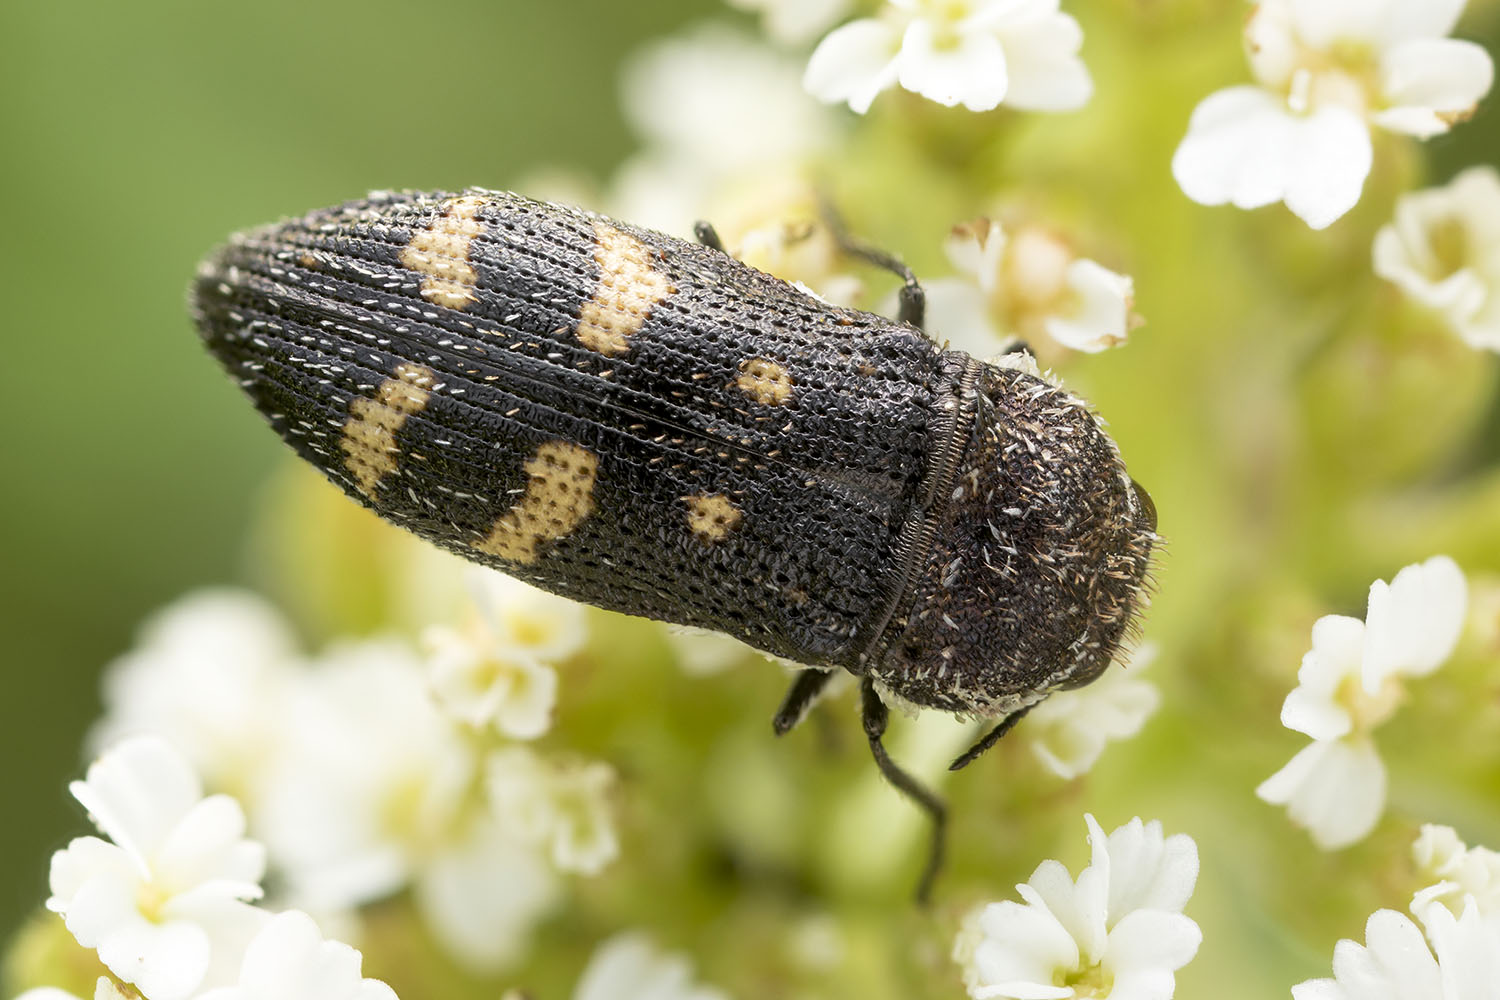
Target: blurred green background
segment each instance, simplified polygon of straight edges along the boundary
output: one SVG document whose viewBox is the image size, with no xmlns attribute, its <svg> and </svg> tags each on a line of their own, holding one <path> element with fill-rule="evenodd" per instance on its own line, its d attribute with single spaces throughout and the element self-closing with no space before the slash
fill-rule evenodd
<svg viewBox="0 0 1500 1000">
<path fill-rule="evenodd" d="M 637 44 L 703 18 L 735 19 L 719 1 L 204 3 L 138 0 L 133 3 L 5 4 L 0 20 L 4 187 L 12 228 L 0 243 L 7 306 L 1 632 L 8 641 L 0 726 L 5 822 L 0 823 L 0 939 L 45 896 L 47 854 L 83 828 L 65 783 L 81 769 L 83 730 L 99 712 L 98 673 L 147 613 L 200 584 L 246 579 L 250 514 L 284 451 L 197 343 L 183 305 L 195 261 L 233 230 L 387 187 L 511 186 L 536 165 L 563 165 L 602 180 L 633 146 L 617 103 L 617 70 Z M 1326 234 L 1310 234 L 1279 208 L 1253 214 L 1194 206 L 1178 193 L 1166 166 L 1194 104 L 1209 91 L 1249 79 L 1238 49 L 1244 6 L 1231 0 L 1073 0 L 1099 94 L 1079 115 L 1028 118 L 1005 135 L 982 134 L 965 115 L 920 108 L 902 122 L 890 97 L 867 128 L 869 148 L 888 155 L 893 131 L 917 132 L 932 148 L 860 170 L 871 191 L 909 170 L 913 191 L 880 225 L 926 242 L 901 249 L 926 268 L 941 266 L 937 240 L 950 223 L 988 209 L 963 190 L 922 186 L 972 155 L 971 188 L 1023 183 L 1081 227 L 1090 219 L 1135 281 L 1147 326 L 1119 353 L 1081 360 L 1067 375 L 1109 418 L 1136 475 L 1155 494 L 1171 544 L 1147 636 L 1168 640 L 1159 674 L 1168 702 L 1145 738 L 1106 758 L 1092 788 L 1199 837 L 1205 853 L 1200 921 L 1243 938 L 1208 942 L 1188 983 L 1246 971 L 1289 986 L 1283 968 L 1258 968 L 1261 955 L 1294 956 L 1300 975 L 1325 974 L 1334 935 L 1358 933 L 1371 905 L 1404 903 L 1343 876 L 1405 850 L 1396 832 L 1352 855 L 1322 856 L 1249 790 L 1302 743 L 1274 723 L 1317 614 L 1360 611 L 1367 583 L 1446 546 L 1467 570 L 1500 571 L 1494 360 L 1438 334 L 1416 342 L 1392 292 L 1368 273 L 1369 238 L 1400 189 L 1500 158 L 1500 119 L 1493 96 L 1475 121 L 1379 167 L 1358 211 Z M 1417 747 L 1392 789 L 1408 810 L 1450 802 L 1421 782 L 1446 757 L 1441 714 L 1381 736 Z M 1267 832 L 1294 848 L 1308 885 L 1335 886 L 1337 917 L 1310 939 L 1274 921 L 1299 912 L 1301 885 L 1272 883 L 1284 860 L 1266 850 Z M 1471 829 L 1500 849 L 1500 788 L 1492 789 L 1500 747 L 1454 738 L 1481 762 L 1467 774 Z M 719 709 L 754 701 L 768 718 L 780 677 L 708 683 Z M 1474 3 L 1461 33 L 1500 53 L 1500 4 Z M 1028 845 L 993 882 L 999 894 L 1042 858 Z M 1219 786 L 1234 805 L 1186 800 L 1181 788 Z M 1065 833 L 1076 872 L 1083 829 L 1069 802 Z M 1208 734 L 1258 731 L 1250 748 Z M 1454 498 L 1441 489 L 1467 476 L 1478 485 Z M 975 801 L 987 793 L 976 778 L 960 793 Z M 1210 950 L 1241 966 L 1214 970 Z"/>
<path fill-rule="evenodd" d="M 197 342 L 183 303 L 197 260 L 234 230 L 383 188 L 505 187 L 537 163 L 565 164 L 601 178 L 632 148 L 615 95 L 619 64 L 639 42 L 709 13 L 730 16 L 714 0 L 633 0 L 629 4 L 481 0 L 210 3 L 179 1 L 7 3 L 0 4 L 0 184 L 12 229 L 0 241 L 5 303 L 4 478 L 0 634 L 5 637 L 5 693 L 0 698 L 0 756 L 5 820 L 0 823 L 0 939 L 45 896 L 46 858 L 80 828 L 65 782 L 80 770 L 84 728 L 99 712 L 98 671 L 127 646 L 141 617 L 193 586 L 242 579 L 248 512 L 283 451 Z"/>
</svg>

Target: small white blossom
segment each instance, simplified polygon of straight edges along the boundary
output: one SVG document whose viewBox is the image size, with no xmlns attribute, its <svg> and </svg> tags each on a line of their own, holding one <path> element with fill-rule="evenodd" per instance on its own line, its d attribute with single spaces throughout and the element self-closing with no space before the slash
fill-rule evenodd
<svg viewBox="0 0 1500 1000">
<path fill-rule="evenodd" d="M 946 106 L 962 105 L 972 111 L 988 111 L 1003 103 L 1026 110 L 1063 111 L 1082 107 L 1092 95 L 1092 80 L 1078 55 L 1083 35 L 1075 19 L 1059 11 L 1059 0 L 891 0 L 879 17 L 854 20 L 827 35 L 813 53 L 804 76 L 804 86 L 816 97 L 830 103 L 846 102 L 853 111 L 864 114 L 879 93 L 895 84 Z"/>
<path fill-rule="evenodd" d="M 213 787 L 247 792 L 256 784 L 277 743 L 285 703 L 294 679 L 297 656 L 295 638 L 279 613 L 263 599 L 249 592 L 226 589 L 192 593 L 152 617 L 142 628 L 137 647 L 106 668 L 103 684 L 105 714 L 90 733 L 90 744 L 100 750 L 128 736 L 157 735 L 169 741 Z"/>
<path fill-rule="evenodd" d="M 1090 770 L 1098 760 L 1108 742 L 1133 737 L 1159 705 L 1160 695 L 1155 686 L 1139 676 L 1157 653 L 1153 644 L 1144 644 L 1136 649 L 1124 662 L 1113 665 L 1095 682 L 1081 689 L 1058 692 L 1030 710 L 1021 730 L 1044 766 L 1063 779 L 1072 779 Z"/>
<path fill-rule="evenodd" d="M 839 132 L 835 118 L 801 89 L 797 60 L 722 26 L 711 25 L 650 45 L 627 62 L 621 83 L 625 116 L 646 145 L 614 175 L 608 207 L 618 216 L 670 232 L 688 234 L 697 218 L 720 218 L 714 199 L 744 183 L 756 190 L 771 177 L 800 174 L 803 162 Z"/>
<path fill-rule="evenodd" d="M 722 633 L 703 629 L 674 626 L 665 626 L 664 634 L 683 672 L 692 676 L 706 676 L 719 673 L 748 657 L 763 655 L 742 642 Z"/>
<path fill-rule="evenodd" d="M 503 825 L 527 841 L 545 847 L 558 870 L 595 875 L 618 856 L 619 847 L 607 796 L 614 774 L 607 765 L 596 763 L 553 764 L 520 746 L 491 753 L 486 765 L 486 781 L 495 813 Z"/>
<path fill-rule="evenodd" d="M 237 985 L 211 990 L 201 995 L 197 1000 L 396 1000 L 396 993 L 383 982 L 361 977 L 362 956 L 358 950 L 338 941 L 325 941 L 316 923 L 303 912 L 288 911 L 271 918 L 249 944 L 245 954 Z"/>
<path fill-rule="evenodd" d="M 517 579 L 491 570 L 470 569 L 468 578 L 471 594 L 492 640 L 519 650 L 540 661 L 550 663 L 564 660 L 578 652 L 588 637 L 587 609 L 578 602 L 549 593 Z"/>
<path fill-rule="evenodd" d="M 1435 908 L 1426 922 L 1427 940 L 1418 926 L 1405 916 L 1392 910 L 1378 910 L 1366 923 L 1365 945 L 1342 939 L 1334 949 L 1333 978 L 1310 980 L 1292 987 L 1293 1000 L 1500 1000 L 1500 926 L 1485 923 L 1472 905 L 1457 919 L 1444 907 Z"/>
<path fill-rule="evenodd" d="M 683 956 L 661 953 L 644 934 L 627 932 L 610 939 L 597 948 L 574 990 L 573 1000 L 727 1000 L 726 995 L 716 988 L 694 984 L 691 965 Z"/>
<path fill-rule="evenodd" d="M 1165 1000 L 1173 995 L 1176 972 L 1195 956 L 1202 937 L 1197 924 L 1182 913 L 1197 881 L 1198 863 L 1196 844 L 1183 833 L 1164 838 L 1160 823 L 1135 819 L 1106 836 L 1092 816 L 1086 816 L 1093 859 L 1074 882 L 1061 862 L 1045 860 L 1026 883 L 1016 886 L 1025 903 L 1006 901 L 988 904 L 970 913 L 955 944 L 954 957 L 963 967 L 968 994 L 976 1000 L 1011 998 L 1018 1000 L 1061 1000 L 1075 997 L 1120 1000 Z"/>
<path fill-rule="evenodd" d="M 954 347 L 984 359 L 1003 351 L 1018 337 L 1032 341 L 1044 334 L 1068 348 L 1093 353 L 1124 342 L 1132 325 L 1133 281 L 1075 254 L 1063 240 L 1040 226 L 1026 226 L 1009 235 L 993 220 L 982 219 L 954 227 L 944 247 L 961 277 L 926 281 L 928 327 Z"/>
<path fill-rule="evenodd" d="M 260 898 L 266 859 L 264 847 L 245 838 L 245 817 L 237 802 L 223 794 L 204 798 L 199 780 L 186 760 L 159 737 L 138 737 L 119 743 L 90 766 L 85 781 L 72 783 L 69 789 L 112 843 L 93 837 L 78 838 L 52 857 L 48 908 L 60 914 L 80 944 L 97 950 L 101 961 L 118 979 L 134 985 L 151 1000 L 182 1000 L 216 979 L 225 961 L 239 950 L 265 915 L 242 901 Z"/>
<path fill-rule="evenodd" d="M 1481 917 L 1500 924 L 1500 853 L 1482 847 L 1468 848 L 1451 827 L 1427 824 L 1423 826 L 1412 850 L 1418 873 L 1436 882 L 1415 892 L 1410 908 L 1413 914 L 1426 923 L 1432 906 L 1445 907 L 1457 917 L 1471 901 L 1477 907 Z"/>
<path fill-rule="evenodd" d="M 487 630 L 462 631 L 434 625 L 423 636 L 428 655 L 429 680 L 435 697 L 444 710 L 455 718 L 475 728 L 491 726 L 501 734 L 516 739 L 534 739 L 548 731 L 556 698 L 557 672 L 536 660 L 526 650 L 497 641 Z"/>
<path fill-rule="evenodd" d="M 555 878 L 538 852 L 495 824 L 482 780 L 479 751 L 434 703 L 424 684 L 421 662 L 407 646 L 393 642 L 367 641 L 330 649 L 303 682 L 288 723 L 290 745 L 254 814 L 287 878 L 289 897 L 302 907 L 333 911 L 369 903 L 409 887 L 427 925 L 449 953 L 479 971 L 491 971 L 521 956 L 528 931 L 557 900 Z"/>
<path fill-rule="evenodd" d="M 847 12 L 852 0 L 727 0 L 730 5 L 742 10 L 759 13 L 767 33 L 776 41 L 791 45 L 803 44 L 824 31 Z"/>
<path fill-rule="evenodd" d="M 1294 823 L 1306 827 L 1319 847 L 1333 850 L 1356 842 L 1372 830 L 1385 806 L 1386 771 L 1371 734 L 1395 712 L 1405 694 L 1402 678 L 1427 675 L 1451 654 L 1462 626 L 1466 607 L 1464 576 L 1452 560 L 1441 556 L 1402 569 L 1390 584 L 1377 580 L 1370 589 L 1366 621 L 1332 614 L 1314 623 L 1311 650 L 1305 655 L 1298 673 L 1298 686 L 1287 695 L 1282 712 L 1283 725 L 1312 737 L 1314 742 L 1258 787 L 1256 794 L 1269 803 L 1287 806 Z"/>
<path fill-rule="evenodd" d="M 1492 84 L 1493 64 L 1482 46 L 1448 37 L 1464 7 L 1463 0 L 1261 0 L 1244 30 L 1250 63 L 1258 85 L 1233 87 L 1216 92 L 1199 104 L 1173 160 L 1173 174 L 1188 197 L 1208 206 L 1229 203 L 1246 210 L 1280 201 L 1315 229 L 1325 228 L 1356 204 L 1373 161 L 1370 126 L 1425 138 L 1443 132 L 1470 114 Z"/>
<path fill-rule="evenodd" d="M 1490 165 L 1464 170 L 1447 185 L 1404 195 L 1397 201 L 1394 220 L 1379 231 L 1374 244 L 1374 271 L 1393 283 L 1416 302 L 1437 312 L 1466 343 L 1476 348 L 1500 351 L 1500 172 Z"/>
</svg>

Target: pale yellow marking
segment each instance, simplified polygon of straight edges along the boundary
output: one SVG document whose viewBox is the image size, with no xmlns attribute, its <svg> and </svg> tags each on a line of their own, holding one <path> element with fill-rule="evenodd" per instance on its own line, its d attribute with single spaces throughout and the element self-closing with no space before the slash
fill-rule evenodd
<svg viewBox="0 0 1500 1000">
<path fill-rule="evenodd" d="M 639 331 L 653 307 L 676 290 L 666 277 L 652 268 L 649 259 L 651 251 L 637 239 L 606 224 L 596 222 L 594 260 L 600 270 L 600 277 L 591 298 L 582 304 L 576 332 L 579 341 L 592 350 L 610 356 L 620 355 L 629 350 L 631 336 Z"/>
<path fill-rule="evenodd" d="M 394 378 L 383 380 L 375 397 L 357 397 L 351 401 L 340 445 L 345 454 L 345 466 L 356 479 L 361 492 L 373 499 L 376 486 L 382 478 L 397 469 L 399 452 L 394 437 L 409 416 L 421 411 L 427 404 L 436 377 L 430 369 L 417 364 L 402 364 L 396 369 Z"/>
<path fill-rule="evenodd" d="M 782 365 L 768 359 L 756 357 L 747 359 L 740 364 L 740 373 L 735 384 L 751 398 L 764 405 L 781 405 L 791 397 L 793 384 L 790 375 Z"/>
<path fill-rule="evenodd" d="M 742 520 L 742 512 L 723 494 L 688 495 L 682 498 L 688 506 L 688 524 L 693 533 L 703 541 L 711 543 L 723 540 Z"/>
<path fill-rule="evenodd" d="M 542 542 L 567 537 L 594 511 L 593 488 L 596 480 L 598 461 L 596 456 L 581 446 L 562 441 L 543 443 L 524 467 L 528 477 L 524 494 L 516 504 L 496 521 L 487 537 L 474 545 L 476 549 L 511 561 L 530 563 L 536 561 Z"/>
<path fill-rule="evenodd" d="M 477 218 L 478 212 L 486 203 L 486 198 L 478 196 L 463 196 L 444 201 L 442 214 L 426 229 L 415 233 L 407 247 L 402 250 L 400 260 L 404 266 L 426 275 L 422 282 L 420 295 L 433 304 L 453 309 L 462 309 L 476 298 L 474 291 L 476 273 L 469 259 L 472 240 L 483 233 L 483 225 Z"/>
</svg>

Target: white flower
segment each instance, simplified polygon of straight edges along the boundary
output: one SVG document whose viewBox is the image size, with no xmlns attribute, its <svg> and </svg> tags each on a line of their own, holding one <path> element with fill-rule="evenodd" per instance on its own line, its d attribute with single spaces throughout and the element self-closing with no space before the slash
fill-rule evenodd
<svg viewBox="0 0 1500 1000">
<path fill-rule="evenodd" d="M 1093 353 L 1124 342 L 1132 325 L 1133 285 L 1132 280 L 1076 255 L 1064 241 L 1040 226 L 1025 226 L 1010 236 L 993 220 L 981 219 L 955 227 L 944 245 L 951 261 L 964 277 L 927 281 L 928 327 L 954 347 L 983 359 L 1001 352 L 1019 337 L 1031 340 L 1043 333 L 1068 348 Z"/>
<path fill-rule="evenodd" d="M 1173 161 L 1173 173 L 1187 196 L 1205 205 L 1230 204 L 1247 209 L 1282 201 L 1313 228 L 1322 229 L 1347 212 L 1358 200 L 1372 162 L 1371 125 L 1424 138 L 1443 132 L 1470 113 L 1491 87 L 1494 66 L 1483 47 L 1448 37 L 1464 7 L 1464 0 L 1262 0 L 1244 29 L 1250 62 L 1259 86 L 1235 86 L 1211 95 L 1196 108 Z"/>
<path fill-rule="evenodd" d="M 1125 662 L 1114 665 L 1098 680 L 1084 688 L 1058 692 L 1030 710 L 1022 729 L 1035 754 L 1046 767 L 1061 778 L 1071 779 L 1091 770 L 1108 742 L 1135 736 L 1160 703 L 1160 695 L 1154 685 L 1140 678 L 1140 674 L 1156 655 L 1154 644 L 1145 644 L 1135 649 Z"/>
<path fill-rule="evenodd" d="M 1392 910 L 1378 910 L 1367 922 L 1364 946 L 1350 940 L 1341 940 L 1334 949 L 1333 978 L 1306 981 L 1291 988 L 1294 1000 L 1500 1000 L 1500 929 L 1481 920 L 1476 908 L 1470 906 L 1459 919 L 1442 907 L 1435 908 L 1426 926 L 1429 941 L 1409 918 Z"/>
<path fill-rule="evenodd" d="M 546 847 L 554 865 L 560 870 L 589 874 L 597 874 L 617 856 L 619 849 L 607 796 L 614 774 L 608 766 L 597 763 L 551 764 L 522 746 L 493 752 L 486 763 L 487 786 L 496 816 L 507 829 L 529 842 Z"/>
<path fill-rule="evenodd" d="M 521 955 L 528 930 L 557 900 L 555 881 L 543 857 L 492 822 L 477 749 L 435 705 L 425 689 L 420 662 L 410 649 L 398 643 L 370 641 L 332 649 L 305 679 L 288 722 L 288 749 L 255 814 L 287 879 L 289 897 L 300 906 L 332 911 L 372 902 L 409 887 L 426 922 L 449 952 L 478 971 L 491 971 Z"/>
<path fill-rule="evenodd" d="M 549 593 L 517 579 L 489 570 L 471 568 L 468 578 L 471 594 L 493 641 L 517 649 L 542 662 L 557 662 L 574 655 L 583 646 L 588 634 L 586 608 L 578 602 Z"/>
<path fill-rule="evenodd" d="M 1106 836 L 1092 816 L 1087 817 L 1093 859 L 1074 882 L 1063 864 L 1049 859 L 1037 867 L 1029 882 L 1016 886 L 1025 904 L 1008 901 L 988 904 L 970 913 L 955 944 L 954 959 L 963 965 L 966 988 L 975 1000 L 1003 997 L 1019 1000 L 1060 1000 L 1071 997 L 1122 1000 L 1165 1000 L 1173 995 L 1176 972 L 1195 956 L 1202 936 L 1195 922 L 1181 913 L 1195 886 L 1199 863 L 1195 843 L 1183 833 L 1164 838 L 1160 823 L 1135 819 Z"/>
<path fill-rule="evenodd" d="M 264 847 L 244 838 L 245 818 L 237 802 L 223 794 L 204 798 L 199 781 L 187 761 L 160 738 L 142 737 L 124 741 L 91 764 L 85 781 L 70 784 L 70 790 L 113 844 L 94 837 L 77 838 L 52 857 L 48 908 L 60 914 L 81 945 L 97 949 L 101 961 L 118 979 L 133 984 L 151 1000 L 182 1000 L 216 978 L 217 968 L 247 940 L 264 915 L 242 901 L 259 898 L 266 860 Z"/>
<path fill-rule="evenodd" d="M 814 51 L 804 76 L 804 87 L 819 99 L 832 103 L 845 102 L 856 112 L 865 113 L 876 95 L 894 84 L 946 106 L 962 105 L 973 111 L 989 111 L 1003 102 L 1020 109 L 1058 111 L 1080 108 L 1092 94 L 1092 80 L 1078 55 L 1083 35 L 1075 19 L 1059 11 L 1059 0 L 892 0 L 879 18 L 856 19 L 830 33 Z"/>
<path fill-rule="evenodd" d="M 429 852 L 448 843 L 477 764 L 458 731 L 435 706 L 424 684 L 421 664 L 408 648 L 396 642 L 366 641 L 332 648 L 303 680 L 286 721 L 288 744 L 252 813 L 262 836 L 286 874 L 297 905 L 315 910 L 344 908 L 375 900 L 404 886 Z"/>
<path fill-rule="evenodd" d="M 200 591 L 183 598 L 152 617 L 143 628 L 136 648 L 107 667 L 103 683 L 105 714 L 90 734 L 90 743 L 99 750 L 129 736 L 158 734 L 182 752 L 212 787 L 248 792 L 259 778 L 279 739 L 278 729 L 295 671 L 296 643 L 285 621 L 265 600 L 249 592 L 225 589 Z"/>
<path fill-rule="evenodd" d="M 776 41 L 794 45 L 809 41 L 845 14 L 850 4 L 850 0 L 727 0 L 731 6 L 747 11 L 760 13 L 766 32 Z"/>
<path fill-rule="evenodd" d="M 1500 922 L 1500 853 L 1482 847 L 1468 848 L 1451 827 L 1427 824 L 1423 826 L 1411 850 L 1419 874 L 1437 881 L 1415 893 L 1409 909 L 1425 923 L 1429 920 L 1429 909 L 1434 906 L 1446 907 L 1453 915 L 1459 915 L 1470 901 L 1477 907 L 1482 917 L 1493 922 Z"/>
<path fill-rule="evenodd" d="M 763 655 L 742 642 L 722 633 L 703 629 L 675 626 L 664 626 L 664 634 L 683 672 L 691 676 L 707 676 L 721 672 L 751 656 Z"/>
<path fill-rule="evenodd" d="M 1450 558 L 1440 556 L 1402 569 L 1390 584 L 1377 580 L 1370 589 L 1366 621 L 1336 615 L 1321 617 L 1312 629 L 1312 649 L 1305 655 L 1298 673 L 1299 686 L 1287 695 L 1282 712 L 1283 725 L 1312 737 L 1315 741 L 1259 786 L 1256 794 L 1269 803 L 1286 805 L 1294 822 L 1307 828 L 1318 846 L 1328 850 L 1347 846 L 1368 835 L 1382 814 L 1386 794 L 1386 771 L 1370 734 L 1396 711 L 1405 693 L 1402 678 L 1426 675 L 1450 655 L 1463 623 L 1467 593 L 1462 573 Z"/>
<path fill-rule="evenodd" d="M 742 182 L 758 188 L 769 177 L 800 172 L 803 160 L 838 134 L 837 120 L 801 89 L 798 62 L 745 35 L 712 24 L 646 47 L 626 64 L 621 84 L 625 117 L 645 142 L 645 149 L 624 164 L 614 178 L 608 207 L 618 216 L 670 232 L 687 234 L 696 220 L 707 216 L 718 222 L 710 201 Z"/>
<path fill-rule="evenodd" d="M 694 984 L 690 964 L 683 956 L 660 953 L 642 933 L 627 933 L 611 938 L 597 948 L 574 990 L 573 1000 L 726 1000 L 725 994 L 715 988 Z"/>
<path fill-rule="evenodd" d="M 1397 201 L 1394 220 L 1379 231 L 1374 244 L 1374 271 L 1391 281 L 1415 301 L 1439 313 L 1458 335 L 1472 347 L 1500 351 L 1500 172 L 1490 165 L 1467 169 L 1447 185 L 1404 195 Z"/>
<path fill-rule="evenodd" d="M 487 630 L 467 633 L 436 625 L 423 634 L 428 654 L 429 679 L 434 694 L 442 708 L 460 721 L 476 728 L 491 726 L 501 734 L 517 739 L 533 739 L 548 731 L 556 698 L 557 676 L 553 669 L 537 661 L 526 650 L 497 641 Z"/>
<path fill-rule="evenodd" d="M 362 955 L 356 949 L 336 941 L 325 941 L 315 922 L 303 912 L 289 911 L 270 918 L 246 950 L 237 985 L 210 990 L 197 1000 L 396 1000 L 396 994 L 383 981 L 361 978 Z"/>
<path fill-rule="evenodd" d="M 413 889 L 419 908 L 430 927 L 449 952 L 473 970 L 493 972 L 524 958 L 532 928 L 559 903 L 561 886 L 553 870 L 544 863 L 533 846 L 520 841 L 495 818 L 486 816 L 473 820 L 466 835 L 429 859 L 419 872 Z"/>
</svg>

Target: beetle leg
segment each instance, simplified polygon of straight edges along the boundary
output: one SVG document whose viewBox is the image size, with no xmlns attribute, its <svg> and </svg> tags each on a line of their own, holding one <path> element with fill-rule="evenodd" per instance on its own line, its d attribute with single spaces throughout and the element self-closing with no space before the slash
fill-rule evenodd
<svg viewBox="0 0 1500 1000">
<path fill-rule="evenodd" d="M 721 238 L 712 224 L 704 220 L 698 220 L 693 225 L 694 236 L 697 242 L 704 246 L 725 253 Z"/>
<path fill-rule="evenodd" d="M 1005 356 L 1015 354 L 1025 354 L 1035 359 L 1035 353 L 1028 342 L 1018 337 L 1011 337 L 1005 341 L 1002 349 L 996 353 L 1000 356 Z"/>
<path fill-rule="evenodd" d="M 773 721 L 773 728 L 777 736 L 785 734 L 801 722 L 834 675 L 834 671 L 809 668 L 800 671 L 796 676 Z"/>
<path fill-rule="evenodd" d="M 867 676 L 861 684 L 862 721 L 874 759 L 883 775 L 904 795 L 929 814 L 933 824 L 932 838 L 927 862 L 919 882 L 916 894 L 917 901 L 924 904 L 928 901 L 933 884 L 943 864 L 946 824 L 946 807 L 942 799 L 907 772 L 893 762 L 884 748 L 882 739 L 888 723 L 889 714 L 888 709 L 875 690 L 873 680 Z"/>
<path fill-rule="evenodd" d="M 898 321 L 922 330 L 925 318 L 925 292 L 911 268 L 893 254 L 856 240 L 848 231 L 828 197 L 820 197 L 820 211 L 832 237 L 842 252 L 861 259 L 872 265 L 892 272 L 902 279 L 904 284 L 898 295 Z"/>
<path fill-rule="evenodd" d="M 1012 712 L 1001 720 L 997 725 L 950 765 L 950 770 L 958 770 L 966 766 L 981 755 L 1007 734 L 1031 709 L 1032 705 L 1028 705 Z"/>
</svg>

